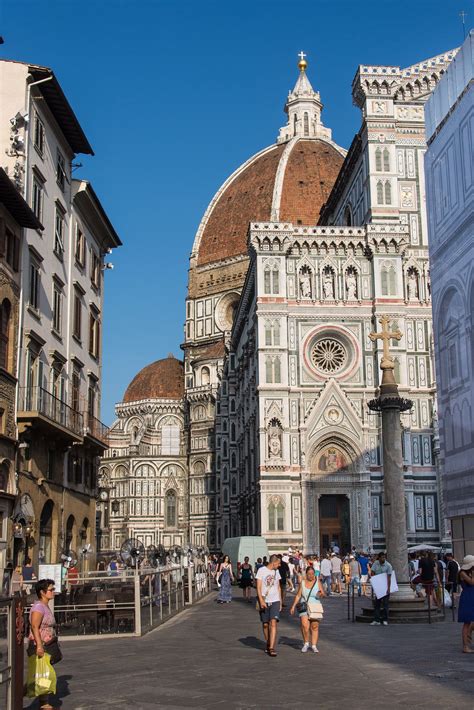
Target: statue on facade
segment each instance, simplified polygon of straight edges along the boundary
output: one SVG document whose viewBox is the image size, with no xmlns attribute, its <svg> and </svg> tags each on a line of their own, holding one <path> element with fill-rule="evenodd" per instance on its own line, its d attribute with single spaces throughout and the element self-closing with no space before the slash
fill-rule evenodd
<svg viewBox="0 0 474 710">
<path fill-rule="evenodd" d="M 307 270 L 300 272 L 300 288 L 301 294 L 303 298 L 311 298 L 311 283 L 310 274 Z"/>
<path fill-rule="evenodd" d="M 323 279 L 323 290 L 325 299 L 334 300 L 334 290 L 333 277 L 332 272 L 325 272 Z"/>
<path fill-rule="evenodd" d="M 352 270 L 346 273 L 346 284 L 347 300 L 351 301 L 357 299 L 357 282 L 355 274 Z"/>
<path fill-rule="evenodd" d="M 412 270 L 408 274 L 408 296 L 409 300 L 417 300 L 417 292 L 418 288 L 416 271 Z"/>
<path fill-rule="evenodd" d="M 282 449 L 282 431 L 281 427 L 277 421 L 273 420 L 270 424 L 268 431 L 268 440 L 269 458 L 280 458 Z"/>
</svg>

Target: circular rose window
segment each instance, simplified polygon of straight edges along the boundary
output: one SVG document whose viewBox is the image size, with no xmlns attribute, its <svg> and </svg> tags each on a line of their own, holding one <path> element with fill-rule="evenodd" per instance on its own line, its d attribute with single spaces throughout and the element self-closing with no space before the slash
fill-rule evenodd
<svg viewBox="0 0 474 710">
<path fill-rule="evenodd" d="M 325 374 L 331 374 L 336 373 L 343 369 L 347 364 L 348 356 L 347 351 L 343 344 L 337 339 L 329 337 L 324 337 L 316 342 L 311 349 L 311 360 L 315 367 L 321 372 Z"/>
</svg>

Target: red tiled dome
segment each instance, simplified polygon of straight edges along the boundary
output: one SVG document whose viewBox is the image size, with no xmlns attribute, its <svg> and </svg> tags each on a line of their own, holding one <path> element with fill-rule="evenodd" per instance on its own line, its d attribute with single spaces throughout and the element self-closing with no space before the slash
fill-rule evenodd
<svg viewBox="0 0 474 710">
<path fill-rule="evenodd" d="M 184 395 L 184 365 L 182 361 L 176 359 L 173 355 L 169 355 L 166 359 L 162 359 L 152 363 L 142 369 L 134 378 L 127 388 L 124 395 L 123 400 L 125 403 L 147 399 L 181 399 Z"/>
<path fill-rule="evenodd" d="M 233 173 L 213 199 L 202 221 L 197 237 L 198 244 L 197 265 L 202 265 L 247 253 L 247 233 L 250 222 L 276 220 L 308 225 L 317 224 L 321 207 L 328 198 L 344 159 L 343 152 L 338 150 L 333 143 L 319 138 L 315 139 L 301 138 L 293 142 L 273 146 L 259 153 Z M 282 188 L 274 192 L 276 178 Z"/>
</svg>

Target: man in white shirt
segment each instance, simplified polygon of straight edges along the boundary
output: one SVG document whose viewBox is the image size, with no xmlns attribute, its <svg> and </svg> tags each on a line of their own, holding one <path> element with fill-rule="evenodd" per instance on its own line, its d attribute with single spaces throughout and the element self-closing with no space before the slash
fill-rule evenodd
<svg viewBox="0 0 474 710">
<path fill-rule="evenodd" d="M 327 597 L 331 595 L 331 576 L 332 572 L 331 563 L 330 559 L 326 556 L 321 560 L 320 567 L 321 582 L 325 588 L 326 593 Z"/>
<path fill-rule="evenodd" d="M 266 643 L 266 653 L 271 657 L 277 657 L 275 649 L 277 637 L 277 625 L 282 606 L 280 575 L 278 569 L 280 565 L 280 558 L 276 555 L 271 555 L 268 564 L 260 568 L 256 574 L 258 603 L 259 607 L 260 618 Z"/>
<path fill-rule="evenodd" d="M 342 561 L 334 551 L 331 556 L 331 563 L 332 577 L 333 589 L 337 594 L 342 594 L 341 573 Z"/>
</svg>

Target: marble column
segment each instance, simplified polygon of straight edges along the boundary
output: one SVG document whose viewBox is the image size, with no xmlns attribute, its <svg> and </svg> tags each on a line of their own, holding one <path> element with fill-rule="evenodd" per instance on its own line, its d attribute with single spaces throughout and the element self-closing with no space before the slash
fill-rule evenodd
<svg viewBox="0 0 474 710">
<path fill-rule="evenodd" d="M 390 321 L 389 316 L 383 316 L 380 320 L 382 331 L 378 333 L 372 333 L 368 336 L 374 341 L 380 339 L 383 343 L 383 356 L 381 361 L 382 377 L 379 397 L 367 403 L 371 410 L 381 412 L 382 418 L 383 477 L 384 485 L 384 524 L 386 543 L 387 559 L 392 564 L 399 584 L 409 584 L 409 578 L 407 544 L 407 530 L 402 445 L 402 433 L 400 413 L 412 408 L 412 402 L 399 396 L 398 387 L 394 377 L 394 361 L 389 352 L 389 341 L 393 338 L 399 340 L 403 337 L 399 330 L 390 332 L 388 328 Z"/>
</svg>

